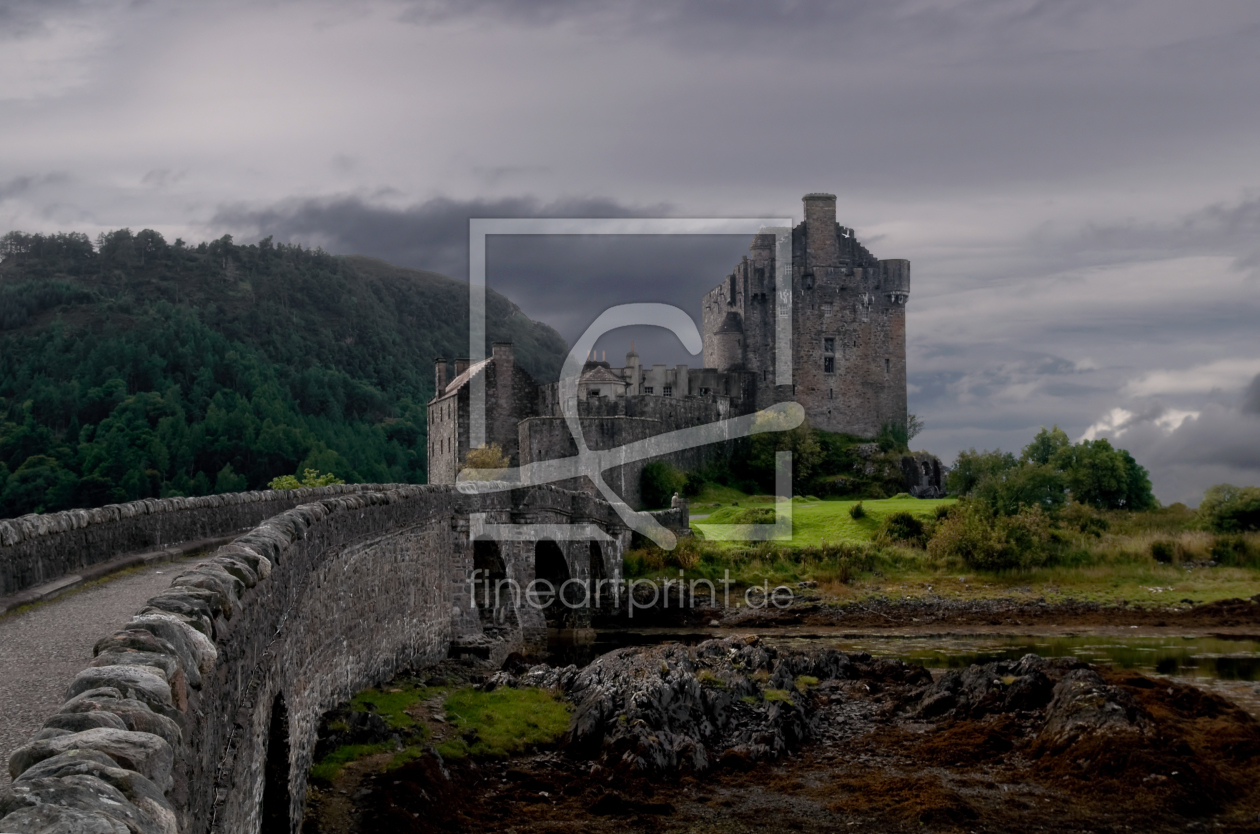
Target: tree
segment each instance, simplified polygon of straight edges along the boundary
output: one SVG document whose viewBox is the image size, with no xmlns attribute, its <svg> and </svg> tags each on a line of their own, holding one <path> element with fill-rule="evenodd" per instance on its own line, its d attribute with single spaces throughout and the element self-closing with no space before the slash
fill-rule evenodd
<svg viewBox="0 0 1260 834">
<path fill-rule="evenodd" d="M 757 417 L 753 428 L 754 434 L 748 441 L 748 452 L 744 464 L 753 478 L 764 489 L 771 490 L 775 488 L 777 452 L 788 451 L 792 453 L 792 475 L 795 482 L 804 482 L 814 473 L 822 459 L 822 451 L 812 428 L 804 422 L 794 428 L 788 428 L 790 419 L 787 415 L 779 413 L 767 413 Z"/>
<path fill-rule="evenodd" d="M 39 513 L 66 506 L 79 480 L 73 473 L 64 470 L 55 458 L 40 454 L 30 456 L 5 480 L 0 498 L 0 517 L 14 517 L 30 513 Z"/>
<path fill-rule="evenodd" d="M 645 465 L 640 475 L 640 494 L 643 505 L 647 508 L 670 508 L 673 495 L 685 491 L 686 475 L 670 463 L 663 461 L 652 461 Z"/>
<path fill-rule="evenodd" d="M 246 491 L 247 487 L 247 481 L 245 477 L 236 473 L 229 462 L 218 473 L 215 480 L 214 492 L 217 494 Z"/>
<path fill-rule="evenodd" d="M 1067 500 L 1067 489 L 1063 473 L 1048 464 L 1029 463 L 1004 470 L 984 475 L 971 494 L 1001 515 L 1010 516 L 1019 513 L 1022 507 L 1037 507 L 1047 510 L 1053 510 L 1063 506 Z"/>
<path fill-rule="evenodd" d="M 926 422 L 913 413 L 908 415 L 906 427 L 907 443 L 923 431 L 926 427 Z"/>
<path fill-rule="evenodd" d="M 1050 462 L 1063 472 L 1065 480 L 1074 500 L 1100 508 L 1123 508 L 1128 492 L 1128 481 L 1129 475 L 1127 463 L 1106 438 L 1091 441 L 1087 440 L 1058 450 Z"/>
<path fill-rule="evenodd" d="M 955 463 L 946 476 L 946 487 L 948 492 L 957 496 L 969 495 L 986 475 L 998 475 L 1019 465 L 1014 456 L 999 449 L 977 452 L 975 447 L 959 454 Z"/>
<path fill-rule="evenodd" d="M 1071 441 L 1067 434 L 1056 425 L 1048 431 L 1043 425 L 1030 444 L 1023 449 L 1020 459 L 1023 463 L 1048 464 L 1060 450 L 1071 446 Z"/>
</svg>

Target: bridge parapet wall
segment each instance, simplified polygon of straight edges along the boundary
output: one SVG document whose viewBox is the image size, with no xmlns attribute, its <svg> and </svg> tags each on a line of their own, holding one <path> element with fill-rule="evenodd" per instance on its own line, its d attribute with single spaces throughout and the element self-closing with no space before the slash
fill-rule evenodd
<svg viewBox="0 0 1260 834">
<path fill-rule="evenodd" d="M 79 509 L 0 520 L 0 599 L 107 561 L 123 553 L 134 552 L 243 531 L 293 507 L 326 497 L 381 490 L 382 485 L 338 485 L 326 487 L 279 491 L 268 490 L 187 498 L 150 499 L 89 509 Z"/>
</svg>

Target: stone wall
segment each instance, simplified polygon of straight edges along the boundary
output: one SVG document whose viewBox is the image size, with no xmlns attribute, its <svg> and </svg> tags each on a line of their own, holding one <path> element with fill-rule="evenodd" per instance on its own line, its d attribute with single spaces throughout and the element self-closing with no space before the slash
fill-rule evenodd
<svg viewBox="0 0 1260 834">
<path fill-rule="evenodd" d="M 446 656 L 455 639 L 469 640 L 485 632 L 467 582 L 474 561 L 468 514 L 485 513 L 486 523 L 594 521 L 611 536 L 600 549 L 584 541 L 563 543 L 564 569 L 573 579 L 612 573 L 630 537 L 606 502 L 547 486 L 473 497 L 442 486 L 402 486 L 328 497 L 286 511 L 216 551 L 210 559 L 176 578 L 120 631 L 97 642 L 93 663 L 69 684 L 64 705 L 8 763 L 15 783 L 0 799 L 0 831 L 219 832 L 298 831 L 319 717 L 355 692 Z M 508 541 L 502 554 L 507 574 L 526 586 L 534 577 L 539 544 Z M 509 640 L 547 630 L 541 611 L 521 607 L 507 619 L 515 624 Z"/>
<path fill-rule="evenodd" d="M 191 498 L 148 499 L 98 508 L 29 515 L 0 521 L 0 599 L 116 558 L 119 554 L 147 550 L 246 530 L 290 508 L 322 497 L 355 493 L 365 489 L 380 490 L 381 486 L 343 485 L 310 489 L 244 492 Z"/>
<path fill-rule="evenodd" d="M 603 474 L 604 481 L 631 507 L 643 510 L 640 479 L 644 466 L 655 460 L 668 462 L 686 472 L 699 470 L 729 454 L 730 442 L 726 441 L 673 452 L 659 454 L 609 467 Z M 666 400 L 656 412 L 666 418 L 623 416 L 582 416 L 580 420 L 587 445 L 591 450 L 611 450 L 638 441 L 643 441 L 688 424 L 677 425 L 667 417 L 671 404 Z M 566 421 L 559 417 L 537 417 L 522 421 L 519 425 L 521 458 L 522 464 L 575 456 L 578 448 Z M 561 482 L 559 487 L 595 493 L 594 483 L 582 477 Z M 692 414 L 697 410 L 679 402 L 681 414 Z M 656 397 L 640 397 L 631 399 L 646 401 L 664 399 Z"/>
</svg>

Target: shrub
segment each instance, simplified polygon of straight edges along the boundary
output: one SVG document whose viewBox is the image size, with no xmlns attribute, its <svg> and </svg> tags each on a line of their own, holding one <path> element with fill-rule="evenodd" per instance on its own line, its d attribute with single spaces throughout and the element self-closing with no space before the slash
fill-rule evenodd
<svg viewBox="0 0 1260 834">
<path fill-rule="evenodd" d="M 867 515 L 865 510 L 861 501 L 859 501 L 850 508 L 849 511 L 850 516 L 855 520 L 859 520 L 863 518 Z"/>
<path fill-rule="evenodd" d="M 286 490 L 344 484 L 343 480 L 339 479 L 332 473 L 321 474 L 318 470 L 309 468 L 304 470 L 301 480 L 292 475 L 280 476 L 270 481 L 268 487 L 273 490 Z"/>
<path fill-rule="evenodd" d="M 971 568 L 985 570 L 1026 569 L 1040 565 L 1046 561 L 1051 537 L 1049 518 L 1039 507 L 1023 508 L 1014 516 L 996 516 L 981 503 L 970 501 L 959 505 L 957 509 L 939 522 L 927 546 L 929 553 L 935 558 L 961 560 Z"/>
<path fill-rule="evenodd" d="M 1214 537 L 1210 551 L 1211 558 L 1222 565 L 1236 567 L 1255 566 L 1260 559 L 1260 549 L 1253 546 L 1243 534 L 1227 534 Z"/>
<path fill-rule="evenodd" d="M 927 539 L 924 522 L 907 512 L 897 512 L 885 517 L 876 535 L 876 541 L 880 543 L 902 543 L 916 547 L 925 547 Z"/>
<path fill-rule="evenodd" d="M 461 473 L 466 480 L 492 480 L 499 476 L 501 472 L 510 466 L 510 460 L 497 443 L 491 443 L 474 449 L 470 449 L 461 468 Z"/>
<path fill-rule="evenodd" d="M 886 422 L 881 427 L 875 439 L 881 451 L 885 452 L 908 451 L 909 435 L 906 424 L 895 422 Z"/>
<path fill-rule="evenodd" d="M 1073 502 L 1058 513 L 1057 519 L 1061 528 L 1099 537 L 1110 528 L 1110 524 L 1103 514 L 1091 506 L 1077 502 Z"/>
<path fill-rule="evenodd" d="M 682 493 L 685 489 L 687 476 L 676 467 L 666 461 L 653 461 L 644 466 L 640 478 L 641 502 L 648 508 L 669 508 L 674 493 Z"/>
<path fill-rule="evenodd" d="M 1199 508 L 1199 518 L 1208 529 L 1222 533 L 1236 533 L 1260 530 L 1260 487 L 1238 487 L 1228 484 L 1219 484 L 1208 489 Z"/>
<path fill-rule="evenodd" d="M 1152 541 L 1150 547 L 1150 553 L 1153 559 L 1157 562 L 1165 564 L 1172 564 L 1176 559 L 1178 548 L 1176 541 L 1164 539 Z"/>
</svg>

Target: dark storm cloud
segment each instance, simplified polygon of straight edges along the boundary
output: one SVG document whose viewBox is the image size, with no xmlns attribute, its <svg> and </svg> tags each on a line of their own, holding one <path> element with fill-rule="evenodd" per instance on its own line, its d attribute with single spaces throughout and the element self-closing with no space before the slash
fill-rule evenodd
<svg viewBox="0 0 1260 834">
<path fill-rule="evenodd" d="M 1134 419 L 1125 431 L 1111 440 L 1116 445 L 1129 450 L 1137 460 L 1149 469 L 1159 498 L 1166 503 L 1177 501 L 1195 505 L 1206 489 L 1216 483 L 1229 482 L 1239 485 L 1260 485 L 1260 421 L 1253 416 L 1221 404 L 1210 403 L 1199 414 L 1188 418 L 1171 432 L 1163 430 L 1154 419 Z"/>
<path fill-rule="evenodd" d="M 467 278 L 469 220 L 475 218 L 572 217 L 632 218 L 661 216 L 670 209 L 663 205 L 644 207 L 625 206 L 605 198 L 570 198 L 545 203 L 533 197 L 461 200 L 439 198 L 405 208 L 390 208 L 353 196 L 287 202 L 264 208 L 229 206 L 221 208 L 207 224 L 211 229 L 227 228 L 255 234 L 317 245 L 337 254 L 365 254 L 405 266 L 434 271 L 463 280 Z"/>
<path fill-rule="evenodd" d="M 487 240 L 487 285 L 516 302 L 531 317 L 549 323 L 571 342 L 605 309 L 618 303 L 659 302 L 683 307 L 699 323 L 701 297 L 724 278 L 749 247 L 749 237 L 729 235 L 584 235 L 528 236 L 494 235 Z M 670 206 L 637 207 L 599 198 L 574 198 L 545 203 L 531 197 L 465 201 L 439 199 L 403 209 L 384 208 L 354 196 L 290 203 L 263 209 L 223 208 L 208 227 L 320 246 L 336 254 L 368 254 L 397 264 L 428 270 L 467 280 L 469 218 L 563 217 L 568 218 L 630 218 L 670 216 Z M 633 339 L 645 363 L 697 364 L 698 359 L 687 354 L 674 337 L 656 328 L 644 327 L 611 333 L 599 346 L 618 365 Z"/>
</svg>

